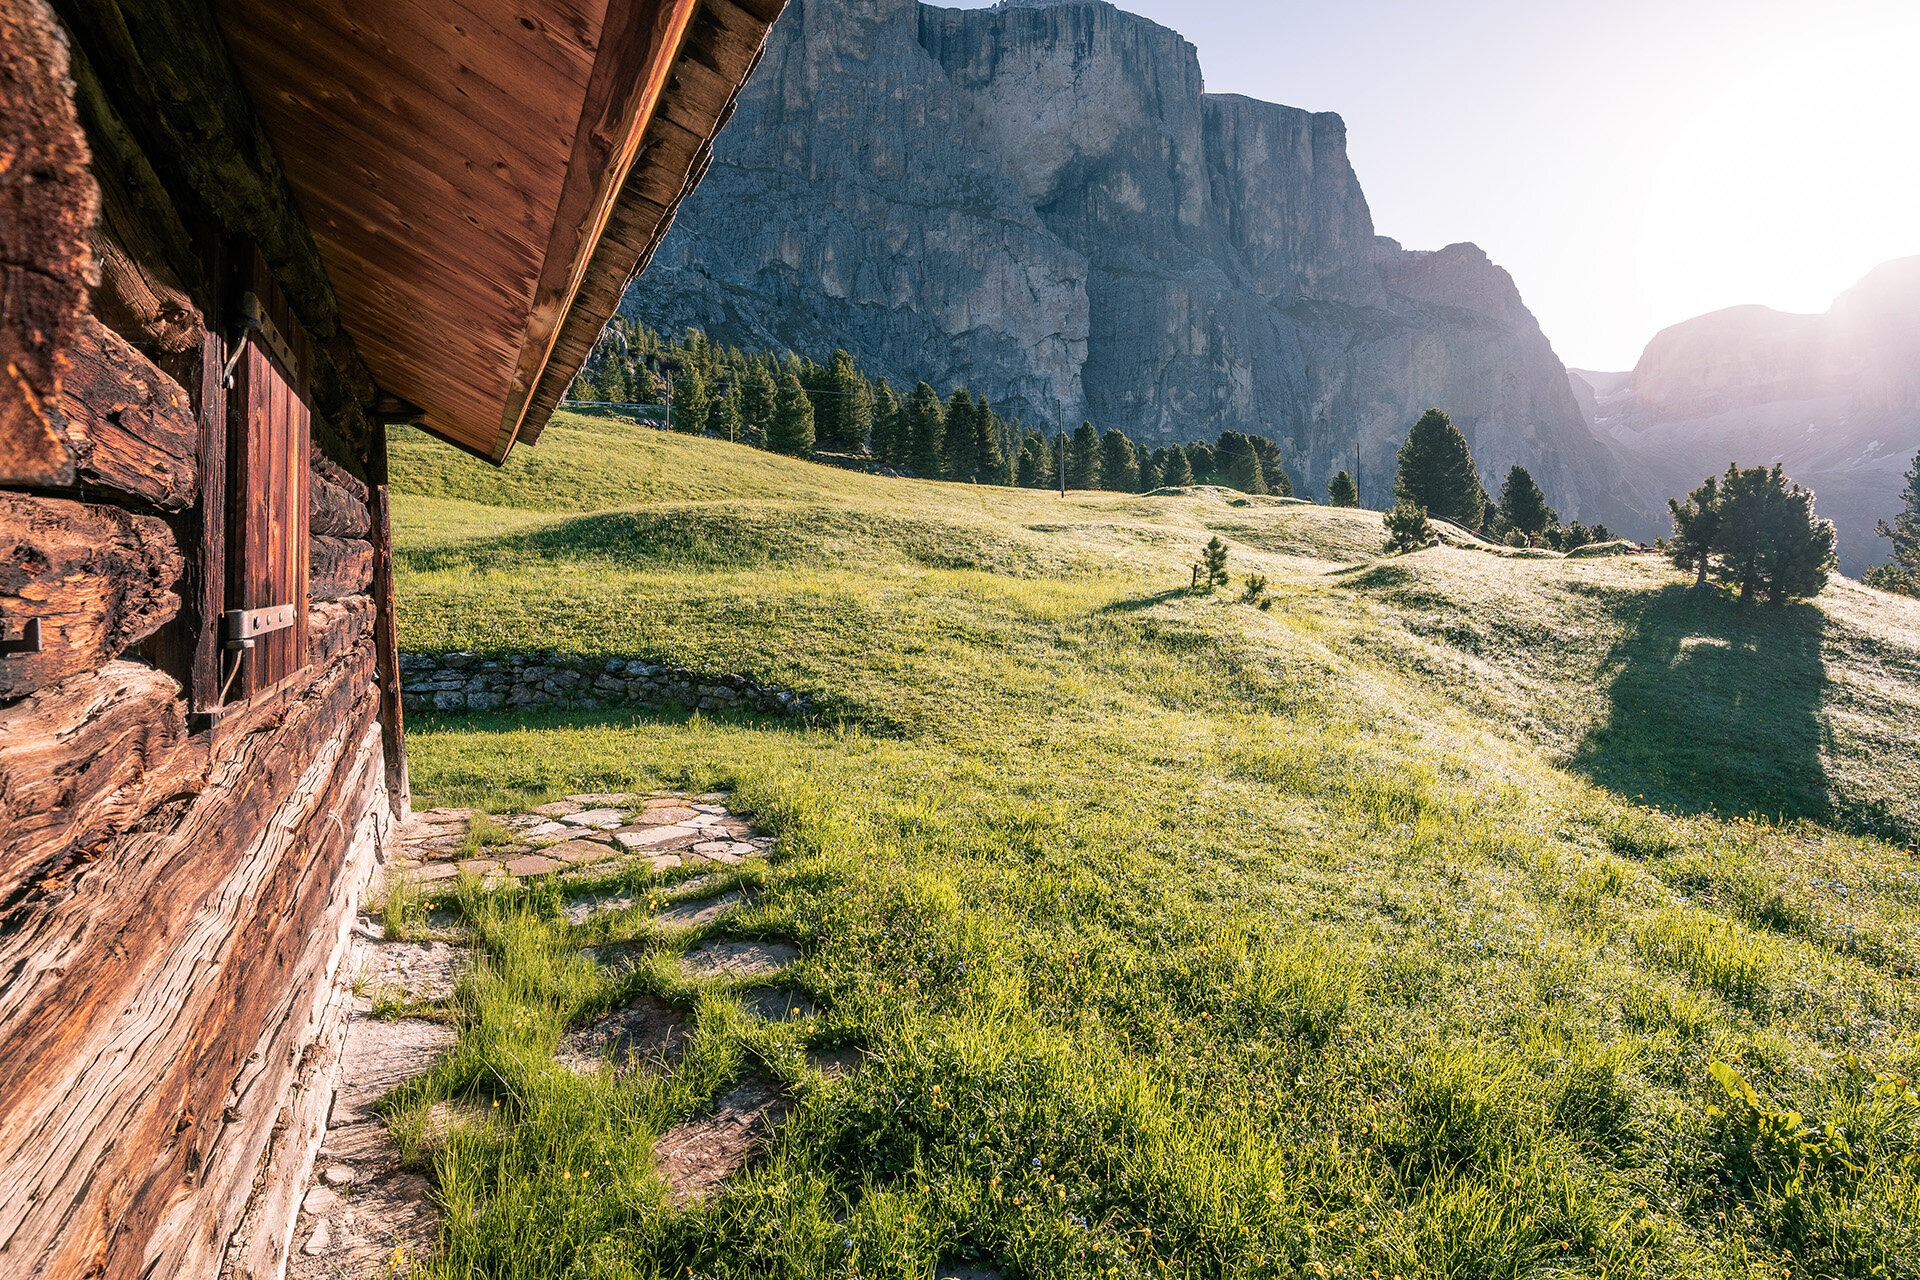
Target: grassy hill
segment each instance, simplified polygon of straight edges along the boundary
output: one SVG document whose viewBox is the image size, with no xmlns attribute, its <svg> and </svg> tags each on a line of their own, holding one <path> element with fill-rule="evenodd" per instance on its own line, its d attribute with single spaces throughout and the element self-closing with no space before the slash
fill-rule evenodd
<svg viewBox="0 0 1920 1280">
<path fill-rule="evenodd" d="M 800 944 L 797 979 L 825 1012 L 795 1027 L 750 1022 L 712 992 L 660 992 L 699 1001 L 698 1054 L 671 1077 L 579 1084 L 549 1064 L 554 1035 L 612 998 L 550 897 L 466 895 L 494 963 L 462 996 L 463 1061 L 433 1088 L 509 1080 L 523 1121 L 443 1158 L 448 1275 L 927 1276 L 932 1266 L 977 1257 L 1014 1276 L 1920 1275 L 1920 1099 L 1912 1088 L 1920 884 L 1920 606 L 1839 581 L 1817 603 L 1752 612 L 1695 592 L 1653 559 L 1519 559 L 1448 547 L 1382 560 L 1379 516 L 1205 490 L 1173 495 L 1048 494 L 874 478 L 640 428 L 564 417 L 499 472 L 404 434 L 394 451 L 403 648 L 633 654 L 810 692 L 825 711 L 811 724 L 626 712 L 416 719 L 409 740 L 419 802 L 523 805 L 570 791 L 723 786 L 783 841 L 774 865 L 741 873 L 761 894 L 736 929 Z M 756 1063 L 799 1100 L 770 1155 L 713 1202 L 682 1214 L 663 1205 L 646 1144 Z M 1187 567 L 1214 533 L 1230 543 L 1231 589 L 1189 593 Z M 832 1081 L 805 1066 L 804 1046 L 861 1045 L 866 1069 Z M 1269 576 L 1270 609 L 1238 600 L 1247 572 Z"/>
</svg>

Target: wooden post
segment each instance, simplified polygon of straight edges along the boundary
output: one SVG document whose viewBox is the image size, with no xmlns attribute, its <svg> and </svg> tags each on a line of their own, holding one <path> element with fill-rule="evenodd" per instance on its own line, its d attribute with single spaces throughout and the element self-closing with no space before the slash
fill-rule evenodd
<svg viewBox="0 0 1920 1280">
<path fill-rule="evenodd" d="M 200 482 L 199 499 L 191 514 L 196 539 L 188 605 L 191 610 L 190 711 L 197 717 L 219 713 L 222 676 L 221 619 L 226 597 L 228 409 L 225 383 L 227 344 L 216 325 L 207 325 L 201 344 L 197 412 L 199 424 L 198 458 Z"/>
<path fill-rule="evenodd" d="M 390 801 L 397 817 L 404 821 L 412 806 L 405 746 L 401 683 L 398 656 L 391 533 L 386 419 L 375 418 L 367 461 L 369 488 L 370 537 L 374 548 L 375 656 L 379 698 L 379 712 Z"/>
</svg>

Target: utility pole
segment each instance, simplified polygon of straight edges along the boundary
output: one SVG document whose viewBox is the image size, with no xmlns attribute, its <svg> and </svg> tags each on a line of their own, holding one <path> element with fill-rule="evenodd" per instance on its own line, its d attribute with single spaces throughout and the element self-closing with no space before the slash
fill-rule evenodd
<svg viewBox="0 0 1920 1280">
<path fill-rule="evenodd" d="M 674 381 L 672 373 L 667 373 L 668 388 L 666 422 L 666 430 L 672 431 L 672 412 L 674 396 Z"/>
</svg>

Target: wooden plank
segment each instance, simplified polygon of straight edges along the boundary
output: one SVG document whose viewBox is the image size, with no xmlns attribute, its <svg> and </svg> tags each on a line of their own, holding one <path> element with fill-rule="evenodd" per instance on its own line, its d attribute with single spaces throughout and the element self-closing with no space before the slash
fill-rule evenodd
<svg viewBox="0 0 1920 1280">
<path fill-rule="evenodd" d="M 0 934 L 21 923 L 14 917 L 29 882 L 36 882 L 35 893 L 55 892 L 59 881 L 79 873 L 98 854 L 101 842 L 136 825 L 164 798 L 191 784 L 201 770 L 186 751 L 185 707 L 176 681 L 142 664 L 115 660 L 96 673 L 80 675 L 0 709 L 0 904 Z"/>
<path fill-rule="evenodd" d="M 88 152 L 74 108 L 64 39 L 43 0 L 19 0 L 0 9 L 0 382 L 0 483 L 62 485 L 72 482 L 72 464 L 46 410 L 58 394 L 66 367 L 63 353 L 85 308 L 92 265 L 87 233 L 97 213 L 97 193 L 87 168 Z"/>
<path fill-rule="evenodd" d="M 249 1110 L 250 1095 L 259 1095 L 263 1104 L 277 1094 L 285 1099 L 275 1120 L 271 1145 L 253 1181 L 254 1191 L 243 1222 L 233 1234 L 222 1274 L 234 1280 L 281 1280 L 290 1251 L 300 1203 L 306 1192 L 309 1173 L 325 1136 L 354 998 L 356 951 L 353 929 L 357 909 L 394 823 L 384 797 L 378 727 L 371 726 L 361 748 L 366 758 L 365 780 L 345 814 L 362 813 L 326 917 L 331 929 L 314 930 L 308 944 L 308 960 L 298 969 L 321 977 L 303 1007 L 304 1025 L 289 1020 L 280 1038 L 300 1045 L 297 1055 L 270 1045 L 249 1058 L 249 1064 L 290 1061 L 292 1078 L 284 1081 L 256 1068 L 254 1080 L 235 1089 L 242 1111 Z"/>
<path fill-rule="evenodd" d="M 528 314 L 525 333 L 501 425 L 491 453 L 503 461 L 521 427 L 615 204 L 639 153 L 642 138 L 654 114 L 699 5 L 699 0 L 609 0 L 592 76 L 589 81 L 562 188 Z"/>
<path fill-rule="evenodd" d="M 552 347 L 538 383 L 532 387 L 518 437 L 533 443 L 614 311 L 627 283 L 647 264 L 670 225 L 673 211 L 704 174 L 710 159 L 710 140 L 733 111 L 739 93 L 761 57 L 768 29 L 785 0 L 752 0 L 752 9 L 724 0 L 704 0 L 663 96 L 645 132 L 644 160 L 628 174 Z M 723 78 L 733 86 L 723 102 L 716 99 Z"/>
<path fill-rule="evenodd" d="M 257 301 L 262 327 L 249 329 L 238 365 L 230 406 L 233 434 L 230 447 L 227 611 L 303 605 L 308 598 L 311 432 L 311 419 L 302 384 L 312 360 L 310 344 L 282 294 L 256 253 L 243 279 Z M 239 661 L 238 696 L 251 699 L 289 677 L 305 662 L 306 611 L 299 607 L 294 626 L 259 637 Z M 277 346 L 292 364 L 286 368 L 274 351 Z"/>
<path fill-rule="evenodd" d="M 353 648 L 370 640 L 374 626 L 375 603 L 370 595 L 357 595 L 338 600 L 313 603 L 309 609 L 307 662 L 312 666 L 328 665 Z"/>
<path fill-rule="evenodd" d="M 255 1175 L 265 1156 L 306 1050 L 320 1033 L 381 833 L 392 826 L 379 820 L 384 807 L 378 727 L 365 722 L 356 739 L 349 739 L 330 794 L 307 820 L 300 844 L 288 848 L 261 901 L 272 908 L 247 917 L 233 946 L 234 954 L 254 957 L 268 973 L 230 980 L 212 1003 L 241 1034 L 252 1022 L 241 1011 L 268 996 L 253 1044 L 202 1035 L 197 1112 L 204 1144 L 198 1166 L 187 1160 L 191 1214 L 171 1214 L 161 1220 L 145 1251 L 149 1275 L 215 1276 L 254 1191 Z M 305 1191 L 305 1176 L 280 1194 L 297 1198 Z"/>
<path fill-rule="evenodd" d="M 227 347 L 223 337 L 210 329 L 203 340 L 197 402 L 199 471 L 202 484 L 201 498 L 193 512 L 197 525 L 197 544 L 193 549 L 193 575 L 189 585 L 191 653 L 189 688 L 191 709 L 194 714 L 209 714 L 218 710 L 222 680 L 220 622 L 227 586 L 226 564 L 228 501 L 227 487 L 229 432 L 227 397 L 224 375 Z"/>
<path fill-rule="evenodd" d="M 92 151 L 92 169 L 100 190 L 101 210 L 91 241 L 102 279 L 93 294 L 93 312 L 183 385 L 190 385 L 203 340 L 204 310 L 217 304 L 208 286 L 209 276 L 174 199 L 119 114 L 84 49 L 76 46 L 70 51 L 76 105 Z"/>
<path fill-rule="evenodd" d="M 71 365 L 59 396 L 60 424 L 79 482 L 129 495 L 166 510 L 181 511 L 197 501 L 199 426 L 186 392 L 127 341 L 90 315 L 82 318 L 68 352 Z"/>
<path fill-rule="evenodd" d="M 175 589 L 185 565 L 169 526 L 158 518 L 134 515 L 118 508 L 0 491 L 0 623 L 9 638 L 17 637 L 28 618 L 40 620 L 42 652 L 0 655 L 0 700 L 24 696 L 71 677 L 96 670 L 173 617 L 181 604 Z"/>
<path fill-rule="evenodd" d="M 107 85 L 114 107 L 143 151 L 161 171 L 180 175 L 183 189 L 220 225 L 254 240 L 323 358 L 314 363 L 313 404 L 359 445 L 365 438 L 364 405 L 373 402 L 374 382 L 346 334 L 325 265 L 274 150 L 235 71 L 225 40 L 208 6 L 198 0 L 55 0 L 54 7 L 96 67 L 112 68 Z"/>
<path fill-rule="evenodd" d="M 406 750 L 396 618 L 389 482 L 389 461 L 386 422 L 380 421 L 370 446 L 367 470 L 369 475 L 373 549 L 375 554 L 373 584 L 376 675 L 379 687 L 379 718 L 382 729 L 389 793 L 396 814 L 403 818 L 410 812 L 410 783 Z"/>
<path fill-rule="evenodd" d="M 336 537 L 365 538 L 371 529 L 366 484 L 323 453 L 316 444 L 311 460 L 310 495 L 310 532 Z"/>
<path fill-rule="evenodd" d="M 113 833 L 83 869 L 17 904 L 0 951 L 0 1183 L 18 1193 L 0 1198 L 0 1239 L 44 1276 L 186 1274 L 147 1266 L 151 1249 L 171 1231 L 204 1225 L 203 1213 L 231 1202 L 234 1188 L 207 1184 L 204 1172 L 226 1167 L 223 1142 L 253 1141 L 261 1116 L 226 1122 L 225 1104 L 249 1054 L 283 1002 L 308 937 L 320 928 L 343 857 L 333 821 L 353 783 L 350 759 L 374 718 L 371 647 L 363 645 L 192 739 L 205 761 L 197 779 L 134 828 Z"/>
<path fill-rule="evenodd" d="M 367 592 L 373 582 L 375 567 L 375 552 L 370 542 L 358 539 L 342 539 L 316 535 L 309 539 L 311 572 L 308 577 L 307 599 L 315 602 L 330 601 Z"/>
</svg>

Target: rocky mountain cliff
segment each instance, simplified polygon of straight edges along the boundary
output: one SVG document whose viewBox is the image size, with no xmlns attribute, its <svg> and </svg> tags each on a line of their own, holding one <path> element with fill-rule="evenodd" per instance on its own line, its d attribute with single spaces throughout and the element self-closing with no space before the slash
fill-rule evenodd
<svg viewBox="0 0 1920 1280">
<path fill-rule="evenodd" d="M 1855 576 L 1885 558 L 1887 544 L 1873 535 L 1876 520 L 1891 519 L 1920 441 L 1920 256 L 1884 264 L 1839 298 L 1824 315 L 1793 315 L 1757 306 L 1733 307 L 1672 326 L 1654 337 L 1631 373 L 1574 372 L 1574 388 L 1592 427 L 1617 454 L 1627 485 L 1642 508 L 1686 491 L 1733 460 L 1749 466 L 1781 462 L 1792 477 L 1816 491 L 1818 512 L 1836 522 L 1843 571 Z"/>
<path fill-rule="evenodd" d="M 1298 482 L 1318 494 L 1336 469 L 1351 469 L 1374 504 L 1390 492 L 1394 452 L 1423 408 L 1445 406 L 1468 436 L 1492 486 L 1514 461 L 1529 467 L 1567 519 L 1632 519 L 1616 460 L 1586 426 L 1561 365 L 1508 275 L 1471 244 L 1413 253 L 1376 234 L 1336 116 L 1204 91 L 1196 50 L 1173 31 L 1095 0 L 945 10 L 906 0 L 794 0 L 717 148 L 714 165 L 622 310 L 657 326 L 699 325 L 724 343 L 789 347 L 818 356 L 843 345 L 873 374 L 984 391 L 1005 414 L 1048 425 L 1087 417 L 1153 443 L 1207 437 L 1224 428 L 1260 431 L 1282 442 Z"/>
</svg>

